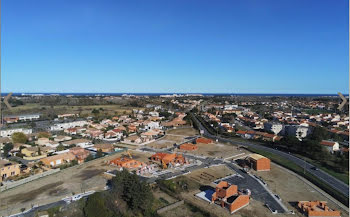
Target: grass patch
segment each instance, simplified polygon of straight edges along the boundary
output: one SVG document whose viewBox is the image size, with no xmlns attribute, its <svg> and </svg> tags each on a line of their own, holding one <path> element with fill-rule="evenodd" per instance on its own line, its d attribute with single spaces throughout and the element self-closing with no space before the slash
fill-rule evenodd
<svg viewBox="0 0 350 217">
<path fill-rule="evenodd" d="M 340 173 L 330 169 L 324 166 L 319 162 L 303 156 L 296 154 L 294 155 L 314 165 L 320 169 L 336 178 L 347 184 L 349 184 L 349 174 L 348 172 L 344 173 Z"/>
</svg>

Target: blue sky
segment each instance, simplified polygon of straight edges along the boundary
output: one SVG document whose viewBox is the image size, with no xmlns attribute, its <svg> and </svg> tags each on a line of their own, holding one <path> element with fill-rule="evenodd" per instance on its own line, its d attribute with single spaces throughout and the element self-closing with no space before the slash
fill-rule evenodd
<svg viewBox="0 0 350 217">
<path fill-rule="evenodd" d="M 80 0 L 2 0 L 1 20 L 2 92 L 165 92 L 218 93 L 332 93 L 340 92 L 348 93 L 349 71 L 348 0 L 218 0 L 214 1 L 200 0 Z"/>
</svg>

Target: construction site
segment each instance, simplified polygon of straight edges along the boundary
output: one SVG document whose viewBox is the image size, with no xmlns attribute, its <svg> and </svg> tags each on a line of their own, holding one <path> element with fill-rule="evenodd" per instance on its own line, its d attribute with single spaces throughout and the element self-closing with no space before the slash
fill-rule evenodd
<svg viewBox="0 0 350 217">
<path fill-rule="evenodd" d="M 289 216 L 294 213 L 298 216 L 344 216 L 347 212 L 346 208 L 336 203 L 319 189 L 276 165 L 263 155 L 255 154 L 239 147 L 218 142 L 202 137 L 183 137 L 182 143 L 170 148 L 152 148 L 147 145 L 135 148 L 125 147 L 124 151 L 107 156 L 105 158 L 83 164 L 76 168 L 74 167 L 61 172 L 59 176 L 50 176 L 2 193 L 2 198 L 6 197 L 6 205 L 0 205 L 4 209 L 12 203 L 21 204 L 25 207 L 30 205 L 27 199 L 35 194 L 39 205 L 48 198 L 58 200 L 68 194 L 90 190 L 101 190 L 105 187 L 107 180 L 116 175 L 115 171 L 126 170 L 137 175 L 148 183 L 155 184 L 157 180 L 172 180 L 176 183 L 185 179 L 188 186 L 196 186 L 183 191 L 176 197 L 158 189 L 154 193 L 156 198 L 165 198 L 169 202 L 176 202 L 178 197 L 190 201 L 205 212 L 214 213 L 218 216 L 256 216 L 267 217 L 276 214 L 280 216 Z M 182 204 L 171 212 L 166 212 L 160 216 L 174 216 L 173 212 L 190 216 L 194 214 L 188 204 Z M 27 186 L 32 186 L 34 190 L 25 194 L 18 194 Z M 46 188 L 35 189 L 36 182 L 47 183 Z M 54 177 L 59 177 L 59 181 L 54 185 L 49 185 Z M 83 183 L 82 185 L 74 184 L 74 182 Z M 76 172 L 68 173 L 69 169 Z M 19 195 L 24 199 L 17 199 Z M 215 152 L 220 152 L 221 156 Z"/>
</svg>

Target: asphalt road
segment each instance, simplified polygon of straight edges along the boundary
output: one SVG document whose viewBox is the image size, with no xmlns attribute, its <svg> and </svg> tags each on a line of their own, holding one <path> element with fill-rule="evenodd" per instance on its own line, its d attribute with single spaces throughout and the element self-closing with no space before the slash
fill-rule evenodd
<svg viewBox="0 0 350 217">
<path fill-rule="evenodd" d="M 269 152 L 280 156 L 293 162 L 307 171 L 313 175 L 317 177 L 324 182 L 341 193 L 348 198 L 349 198 L 349 186 L 343 182 L 323 171 L 319 169 L 320 170 L 315 170 L 311 169 L 315 166 L 299 158 L 285 152 L 264 146 L 248 143 L 250 142 L 242 142 L 234 141 L 210 134 L 194 115 L 192 115 L 198 126 L 200 126 L 200 129 L 204 131 L 204 135 L 215 140 L 217 139 L 222 142 L 228 142 L 232 144 L 236 144 L 261 150 Z"/>
<path fill-rule="evenodd" d="M 248 189 L 252 192 L 251 196 L 252 198 L 270 206 L 272 210 L 276 210 L 279 213 L 284 213 L 289 211 L 285 208 L 286 207 L 280 204 L 283 202 L 279 202 L 278 199 L 271 195 L 259 182 L 259 181 L 249 175 L 248 174 L 241 171 L 231 164 L 230 163 L 226 163 L 226 167 L 227 166 L 236 172 L 240 176 L 233 176 L 222 179 L 223 181 L 227 181 L 229 183 L 237 185 L 239 189 L 243 190 L 244 189 Z"/>
<path fill-rule="evenodd" d="M 247 174 L 242 172 L 239 168 L 231 163 L 226 162 L 222 159 L 217 159 L 208 157 L 204 158 L 197 157 L 193 155 L 189 155 L 184 153 L 182 154 L 187 158 L 198 160 L 203 164 L 190 166 L 183 170 L 174 172 L 170 172 L 160 175 L 157 177 L 153 177 L 145 180 L 149 183 L 152 183 L 159 179 L 167 179 L 186 174 L 186 173 L 207 167 L 222 164 L 224 164 L 240 176 L 228 177 L 223 179 L 224 181 L 228 181 L 229 183 L 237 185 L 241 189 L 250 189 L 252 193 L 252 198 L 259 201 L 263 202 L 264 204 L 268 204 L 272 210 L 276 210 L 279 213 L 284 213 L 289 211 L 282 205 L 280 201 L 270 194 L 262 184 L 254 178 Z M 154 152 L 157 150 L 147 147 L 141 148 L 141 150 L 145 151 Z M 171 152 L 166 150 L 162 152 Z"/>
</svg>

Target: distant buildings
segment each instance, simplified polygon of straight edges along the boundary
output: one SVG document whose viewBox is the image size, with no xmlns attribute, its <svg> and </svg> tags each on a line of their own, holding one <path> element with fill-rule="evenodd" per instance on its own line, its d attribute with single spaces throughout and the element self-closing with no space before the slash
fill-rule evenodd
<svg viewBox="0 0 350 217">
<path fill-rule="evenodd" d="M 81 121 L 65 122 L 61 123 L 57 123 L 51 126 L 50 127 L 50 131 L 58 131 L 65 130 L 71 128 L 79 127 L 83 127 L 83 126 L 88 124 L 88 122 L 84 120 L 79 120 Z"/>
<path fill-rule="evenodd" d="M 4 129 L 0 130 L 0 136 L 3 137 L 11 137 L 13 133 L 20 132 L 26 134 L 30 134 L 32 133 L 32 129 L 22 128 L 7 128 L 9 129 Z"/>
<path fill-rule="evenodd" d="M 285 125 L 284 128 L 284 133 L 282 134 L 289 136 L 293 136 L 301 140 L 309 135 L 311 132 L 310 128 L 308 126 L 298 125 Z"/>
<path fill-rule="evenodd" d="M 7 123 L 15 123 L 19 121 L 31 121 L 40 119 L 40 114 L 27 114 L 25 115 L 12 115 L 6 116 L 4 117 L 4 121 Z"/>
<path fill-rule="evenodd" d="M 276 135 L 280 133 L 283 129 L 283 125 L 280 123 L 274 123 L 266 122 L 268 123 L 264 123 L 264 127 L 265 131 L 271 132 L 275 134 Z"/>
</svg>

